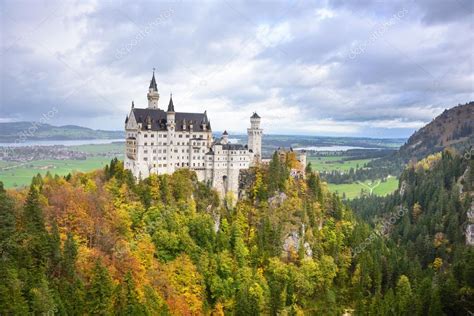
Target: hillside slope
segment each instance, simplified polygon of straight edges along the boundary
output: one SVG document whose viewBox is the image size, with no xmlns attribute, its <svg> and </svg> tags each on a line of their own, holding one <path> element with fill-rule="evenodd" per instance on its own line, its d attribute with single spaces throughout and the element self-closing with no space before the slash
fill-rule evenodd
<svg viewBox="0 0 474 316">
<path fill-rule="evenodd" d="M 35 122 L 9 122 L 7 123 L 0 123 L 0 142 L 11 143 L 9 142 L 44 140 L 68 140 L 91 139 L 117 139 L 125 137 L 122 131 L 116 131 L 94 130 L 89 128 L 72 125 L 59 126 L 55 126 L 48 124 L 43 124 Z"/>
<path fill-rule="evenodd" d="M 367 283 L 367 288 L 361 288 L 363 293 L 381 288 L 381 292 L 376 299 L 358 309 L 361 315 L 372 315 L 369 310 L 376 310 L 375 315 L 393 315 L 389 309 L 397 303 L 387 285 L 394 279 L 393 274 L 404 275 L 407 290 L 411 286 L 410 304 L 407 308 L 408 313 L 400 315 L 463 315 L 470 310 L 474 310 L 474 248 L 466 238 L 467 227 L 473 224 L 474 219 L 469 212 L 474 201 L 474 159 L 468 160 L 463 156 L 447 151 L 429 156 L 408 166 L 400 176 L 400 189 L 392 195 L 385 197 L 368 196 L 351 201 L 352 210 L 362 221 L 371 223 L 373 231 L 380 237 L 381 243 L 374 242 L 364 249 L 366 258 L 362 258 L 361 266 L 369 266 L 370 280 L 377 280 L 381 285 Z M 389 312 L 379 312 L 384 306 L 388 307 Z M 397 292 L 398 283 L 394 288 Z"/>
<path fill-rule="evenodd" d="M 463 105 L 459 105 L 450 109 L 445 111 L 431 122 L 413 134 L 408 140 L 406 144 L 401 147 L 399 153 L 402 158 L 410 159 L 415 158 L 419 159 L 436 152 L 442 151 L 444 148 L 451 147 L 461 151 L 466 148 L 474 139 L 474 101 Z"/>
</svg>

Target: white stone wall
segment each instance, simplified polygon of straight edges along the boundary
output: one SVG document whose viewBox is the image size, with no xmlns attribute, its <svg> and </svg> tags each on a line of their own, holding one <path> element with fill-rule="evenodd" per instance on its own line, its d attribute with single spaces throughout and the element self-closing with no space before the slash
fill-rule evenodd
<svg viewBox="0 0 474 316">
<path fill-rule="evenodd" d="M 223 197 L 228 192 L 232 192 L 237 198 L 238 194 L 239 178 L 240 170 L 249 168 L 251 159 L 251 155 L 249 151 L 245 149 L 235 150 L 225 150 L 222 145 L 218 144 L 213 146 L 213 154 L 206 155 L 206 180 L 211 182 L 211 184 L 219 193 Z"/>
<path fill-rule="evenodd" d="M 204 179 L 205 155 L 209 150 L 212 137 L 212 131 L 193 132 L 189 130 L 185 131 L 175 131 L 175 126 L 171 123 L 167 131 L 141 131 L 139 125 L 133 126 L 132 122 L 126 126 L 126 137 L 136 137 L 135 143 L 136 159 L 125 158 L 125 168 L 132 170 L 133 176 L 143 178 L 148 177 L 150 173 L 165 174 L 170 174 L 180 168 L 187 168 L 201 170 L 200 175 Z M 134 148 L 127 147 L 127 151 Z M 130 129 L 133 127 L 137 129 Z"/>
<path fill-rule="evenodd" d="M 125 156 L 124 164 L 126 169 L 131 170 L 136 179 L 144 179 L 153 173 L 160 174 L 170 174 L 181 168 L 188 168 L 196 172 L 198 180 L 209 182 L 223 198 L 227 192 L 231 192 L 238 197 L 239 178 L 240 170 L 249 168 L 254 160 L 254 154 L 261 158 L 261 139 L 262 131 L 259 127 L 259 121 L 252 121 L 252 126 L 248 129 L 249 135 L 249 149 L 253 149 L 254 153 L 245 148 L 228 150 L 218 143 L 213 145 L 212 131 L 208 130 L 195 132 L 188 126 L 182 131 L 176 131 L 175 113 L 167 113 L 167 131 L 142 130 L 141 124 L 136 122 L 132 111 L 125 126 L 127 140 L 126 153 L 133 153 Z M 207 154 L 211 149 L 213 154 Z"/>
</svg>

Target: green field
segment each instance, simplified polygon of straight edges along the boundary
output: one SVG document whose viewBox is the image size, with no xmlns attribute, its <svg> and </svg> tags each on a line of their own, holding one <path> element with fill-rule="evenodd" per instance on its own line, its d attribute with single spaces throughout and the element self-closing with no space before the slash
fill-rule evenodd
<svg viewBox="0 0 474 316">
<path fill-rule="evenodd" d="M 0 161 L 0 179 L 4 184 L 6 188 L 11 188 L 29 185 L 32 177 L 39 173 L 43 175 L 49 171 L 51 174 L 66 175 L 75 171 L 86 172 L 105 167 L 113 157 L 123 158 L 124 147 L 124 143 L 113 143 L 109 144 L 93 144 L 89 145 L 67 146 L 70 150 L 83 152 L 87 154 L 87 159 L 83 160 L 40 160 L 23 163 L 17 162 L 12 162 Z"/>
<path fill-rule="evenodd" d="M 86 172 L 105 167 L 113 157 L 123 158 L 124 143 L 114 143 L 112 144 L 82 145 L 76 146 L 70 146 L 69 149 L 77 151 L 85 152 L 88 156 L 86 160 L 41 160 L 24 163 L 0 161 L 0 179 L 4 184 L 6 188 L 14 188 L 29 185 L 32 177 L 39 173 L 43 175 L 49 171 L 51 174 L 66 175 L 75 171 Z M 367 181 L 363 184 L 359 183 L 343 184 L 333 184 L 329 183 L 329 188 L 331 192 L 336 192 L 350 199 L 360 195 L 363 188 L 368 193 L 372 187 L 372 193 L 378 195 L 386 195 L 394 191 L 398 185 L 398 181 L 395 177 L 390 177 L 384 182 L 376 180 L 371 183 Z M 361 168 L 372 159 L 344 160 L 345 156 L 328 156 L 326 157 L 308 157 L 308 162 L 311 162 L 313 170 L 322 171 L 331 171 L 335 170 L 343 172 L 347 172 L 350 168 Z"/>
<path fill-rule="evenodd" d="M 344 161 L 341 159 L 348 158 L 344 156 L 328 156 L 326 157 L 308 157 L 307 161 L 311 163 L 313 170 L 322 171 L 331 171 L 335 170 L 340 171 L 348 171 L 352 168 L 355 169 L 359 168 L 363 168 L 365 164 L 371 161 L 371 159 L 347 160 Z"/>
<path fill-rule="evenodd" d="M 368 194 L 372 189 L 372 194 L 384 196 L 393 192 L 398 188 L 398 179 L 394 177 L 390 177 L 384 182 L 379 180 L 373 181 L 367 181 L 362 184 L 361 183 L 341 184 L 328 184 L 330 192 L 337 192 L 341 196 L 345 194 L 346 198 L 350 199 L 360 197 L 362 188 Z"/>
<path fill-rule="evenodd" d="M 66 175 L 75 171 L 84 172 L 106 167 L 104 166 L 110 162 L 111 157 L 91 157 L 84 160 L 41 160 L 24 163 L 9 163 L 8 166 L 13 168 L 5 170 L 0 170 L 0 179 L 4 184 L 6 188 L 11 188 L 29 185 L 32 177 L 39 173 L 43 175 L 49 171 L 51 174 Z"/>
<path fill-rule="evenodd" d="M 370 193 L 371 190 L 373 194 L 383 196 L 391 193 L 397 189 L 399 180 L 394 177 L 390 177 L 384 182 L 377 180 L 367 181 L 363 183 L 356 182 L 348 184 L 335 184 L 329 183 L 328 185 L 331 192 L 337 192 L 341 197 L 344 193 L 347 199 L 355 198 L 361 195 L 362 188 L 366 193 Z M 371 159 L 345 160 L 348 156 L 328 156 L 324 157 L 308 157 L 308 163 L 310 161 L 313 169 L 322 172 L 334 171 L 347 172 L 352 168 L 354 169 L 363 168 L 365 164 L 371 161 Z"/>
</svg>

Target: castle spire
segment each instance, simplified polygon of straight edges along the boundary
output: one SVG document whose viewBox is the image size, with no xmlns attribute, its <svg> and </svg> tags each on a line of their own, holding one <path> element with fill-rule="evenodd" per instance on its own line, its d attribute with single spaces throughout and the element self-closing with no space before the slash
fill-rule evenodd
<svg viewBox="0 0 474 316">
<path fill-rule="evenodd" d="M 174 105 L 172 98 L 172 92 L 170 95 L 170 99 L 168 107 L 167 112 L 175 112 Z"/>
<path fill-rule="evenodd" d="M 155 68 L 153 68 L 153 73 L 149 88 L 150 90 L 154 91 L 158 91 L 157 86 L 156 80 L 155 77 Z"/>
</svg>

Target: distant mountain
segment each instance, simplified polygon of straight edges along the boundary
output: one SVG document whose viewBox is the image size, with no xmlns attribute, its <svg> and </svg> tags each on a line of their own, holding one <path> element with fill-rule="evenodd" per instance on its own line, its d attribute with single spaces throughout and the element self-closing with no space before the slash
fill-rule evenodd
<svg viewBox="0 0 474 316">
<path fill-rule="evenodd" d="M 399 175 L 405 169 L 406 165 L 409 161 L 413 161 L 420 160 L 431 154 L 442 151 L 446 148 L 451 148 L 462 154 L 474 144 L 474 101 L 463 105 L 459 105 L 450 109 L 445 111 L 426 125 L 414 133 L 399 150 L 382 158 L 371 161 L 367 165 L 371 170 L 371 174 L 376 174 L 380 177 L 385 177 L 388 175 Z M 367 171 L 362 171 L 357 172 L 363 174 Z M 360 176 L 356 172 L 356 177 Z"/>
<path fill-rule="evenodd" d="M 96 130 L 84 127 L 74 125 L 56 126 L 34 122 L 11 122 L 7 123 L 0 123 L 0 142 L 8 143 L 19 142 L 45 140 L 73 140 L 96 139 L 120 139 L 124 138 L 124 132 L 120 131 L 116 131 Z"/>
<path fill-rule="evenodd" d="M 399 150 L 400 157 L 409 160 L 415 158 L 420 159 L 430 154 L 441 151 L 446 148 L 450 147 L 462 151 L 470 147 L 474 142 L 474 101 L 463 105 L 459 105 L 450 109 L 445 111 L 431 122 L 413 134 Z"/>
</svg>

